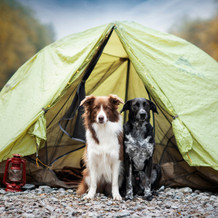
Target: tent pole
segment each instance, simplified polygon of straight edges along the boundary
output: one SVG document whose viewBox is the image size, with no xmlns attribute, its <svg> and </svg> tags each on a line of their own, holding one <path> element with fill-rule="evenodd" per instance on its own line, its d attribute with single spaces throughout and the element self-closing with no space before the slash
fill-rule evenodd
<svg viewBox="0 0 218 218">
<path fill-rule="evenodd" d="M 126 79 L 126 83 L 125 98 L 125 103 L 128 99 L 128 94 L 129 80 L 130 65 L 130 61 L 131 60 L 127 59 L 127 70 Z M 124 115 L 124 123 L 126 123 L 126 118 L 127 120 L 126 115 L 127 117 L 127 112 L 125 110 Z"/>
<path fill-rule="evenodd" d="M 155 137 L 155 121 L 154 112 L 152 111 L 153 125 L 153 131 Z M 151 101 L 151 97 L 149 92 L 147 88 L 145 87 L 146 90 L 150 101 Z"/>
<path fill-rule="evenodd" d="M 47 142 L 46 140 L 45 145 L 46 157 L 46 161 L 45 162 L 47 166 L 48 164 L 48 149 Z"/>
</svg>

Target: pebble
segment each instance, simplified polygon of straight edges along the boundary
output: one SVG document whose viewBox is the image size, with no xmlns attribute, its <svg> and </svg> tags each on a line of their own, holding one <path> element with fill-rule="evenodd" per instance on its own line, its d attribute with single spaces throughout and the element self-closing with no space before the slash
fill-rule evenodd
<svg viewBox="0 0 218 218">
<path fill-rule="evenodd" d="M 186 188 L 182 188 L 181 191 L 184 193 L 192 193 L 192 189 L 188 187 L 184 187 Z"/>
<path fill-rule="evenodd" d="M 60 217 L 136 217 L 218 217 L 218 193 L 207 192 L 198 190 L 193 191 L 190 187 L 180 188 L 169 188 L 161 187 L 158 191 L 158 195 L 153 197 L 152 201 L 144 201 L 141 196 L 137 196 L 132 200 L 127 200 L 115 201 L 110 197 L 98 193 L 93 200 L 86 200 L 81 197 L 76 195 L 75 189 L 53 188 L 46 186 L 42 186 L 36 187 L 27 185 L 25 191 L 13 193 L 11 192 L 7 192 L 2 188 L 0 188 L 0 217 L 11 217 L 16 218 L 21 217 L 25 218 L 38 217 L 49 217 L 53 218 Z"/>
<path fill-rule="evenodd" d="M 6 191 L 4 189 L 0 189 L 0 194 L 6 194 Z"/>
</svg>

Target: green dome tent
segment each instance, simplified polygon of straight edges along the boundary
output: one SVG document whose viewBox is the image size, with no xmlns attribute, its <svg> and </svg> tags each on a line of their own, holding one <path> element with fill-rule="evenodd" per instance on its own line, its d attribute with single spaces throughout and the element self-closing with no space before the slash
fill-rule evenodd
<svg viewBox="0 0 218 218">
<path fill-rule="evenodd" d="M 27 177 L 29 182 L 42 183 L 66 187 L 77 183 L 80 160 L 84 146 L 84 130 L 81 125 L 81 112 L 78 108 L 79 103 L 85 95 L 106 95 L 113 93 L 126 100 L 137 97 L 143 97 L 150 98 L 157 105 L 159 114 L 154 117 L 156 148 L 153 161 L 161 164 L 163 174 L 161 183 L 168 186 L 189 186 L 193 188 L 212 189 L 218 188 L 218 87 L 218 65 L 216 61 L 198 48 L 186 41 L 172 35 L 158 32 L 132 22 L 117 22 L 98 27 L 76 34 L 68 36 L 44 48 L 23 65 L 5 85 L 0 94 L 0 175 L 3 175 L 5 160 L 15 153 L 19 153 L 27 159 Z"/>
</svg>

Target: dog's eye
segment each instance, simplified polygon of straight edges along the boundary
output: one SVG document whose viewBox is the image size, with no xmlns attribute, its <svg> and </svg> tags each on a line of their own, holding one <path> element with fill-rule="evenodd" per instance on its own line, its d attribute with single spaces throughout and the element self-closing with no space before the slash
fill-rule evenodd
<svg viewBox="0 0 218 218">
<path fill-rule="evenodd" d="M 97 106 L 96 106 L 92 109 L 97 110 L 101 107 Z"/>
<path fill-rule="evenodd" d="M 133 105 L 131 106 L 133 106 L 132 109 L 135 110 L 139 110 L 137 109 L 141 106 L 140 105 L 138 102 Z"/>
<path fill-rule="evenodd" d="M 143 107 L 146 107 L 146 102 L 143 102 Z"/>
</svg>

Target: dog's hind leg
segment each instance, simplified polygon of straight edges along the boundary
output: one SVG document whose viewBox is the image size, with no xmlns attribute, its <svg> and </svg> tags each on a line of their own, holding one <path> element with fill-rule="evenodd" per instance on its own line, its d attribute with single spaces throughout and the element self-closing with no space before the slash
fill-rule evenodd
<svg viewBox="0 0 218 218">
<path fill-rule="evenodd" d="M 83 179 L 78 186 L 77 191 L 76 191 L 78 195 L 82 195 L 82 194 L 86 193 L 86 192 L 88 189 L 88 187 L 84 179 Z"/>
<path fill-rule="evenodd" d="M 152 156 L 147 162 L 146 166 L 145 167 L 145 180 L 144 197 L 142 197 L 146 200 L 147 200 L 151 201 L 152 199 L 151 185 L 151 181 L 152 165 Z"/>
<path fill-rule="evenodd" d="M 133 198 L 133 186 L 132 182 L 133 178 L 132 171 L 133 170 L 132 167 L 132 162 L 129 158 L 128 156 L 126 159 L 126 192 L 125 199 L 128 200 L 128 199 L 132 200 Z"/>
<path fill-rule="evenodd" d="M 87 189 L 88 191 L 88 186 L 85 180 L 86 180 L 87 176 L 88 176 L 88 172 L 87 169 L 84 169 L 82 175 L 83 173 L 83 177 L 77 188 L 77 193 L 78 195 L 82 195 L 82 194 L 86 193 Z"/>
</svg>

